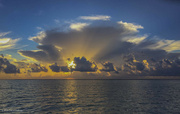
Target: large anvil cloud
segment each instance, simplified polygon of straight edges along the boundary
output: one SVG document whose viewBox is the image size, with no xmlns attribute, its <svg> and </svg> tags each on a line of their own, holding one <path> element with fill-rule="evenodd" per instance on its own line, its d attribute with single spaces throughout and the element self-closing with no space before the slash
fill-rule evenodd
<svg viewBox="0 0 180 114">
<path fill-rule="evenodd" d="M 98 67 L 94 69 L 91 68 L 92 63 L 84 59 L 92 60 L 97 63 L 109 63 L 108 62 L 113 64 L 104 64 L 106 68 L 100 70 L 103 71 L 116 71 L 113 66 L 117 66 L 117 72 L 126 72 L 122 74 L 154 75 L 158 74 L 160 76 L 158 68 L 153 65 L 158 65 L 158 62 L 164 59 L 167 59 L 171 61 L 179 60 L 180 53 L 170 53 L 174 51 L 180 50 L 180 46 L 178 44 L 180 41 L 150 38 L 146 35 L 140 35 L 138 30 L 144 28 L 140 25 L 120 21 L 116 23 L 109 22 L 105 22 L 100 24 L 94 23 L 96 24 L 79 24 L 71 29 L 71 25 L 69 30 L 63 31 L 57 29 L 42 31 L 36 36 L 29 38 L 31 40 L 36 42 L 40 44 L 37 48 L 41 50 L 19 51 L 21 55 L 35 59 L 38 61 L 52 63 L 56 63 L 60 64 L 59 66 L 56 64 L 49 66 L 55 72 L 59 72 L 61 68 L 61 70 L 67 72 L 69 71 L 68 68 L 60 63 L 60 61 L 64 61 L 68 58 L 73 58 L 76 65 L 77 65 L 74 71 L 79 71 L 83 72 L 96 71 Z M 131 53 L 134 56 L 128 61 L 122 58 Z M 176 64 L 173 64 L 171 68 L 176 69 L 180 67 Z M 76 58 L 77 57 L 84 57 L 86 58 Z"/>
</svg>

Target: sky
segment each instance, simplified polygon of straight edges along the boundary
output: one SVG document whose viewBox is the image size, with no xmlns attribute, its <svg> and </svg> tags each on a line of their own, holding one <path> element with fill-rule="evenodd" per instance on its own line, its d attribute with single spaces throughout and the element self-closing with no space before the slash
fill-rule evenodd
<svg viewBox="0 0 180 114">
<path fill-rule="evenodd" d="M 180 74 L 180 20 L 180 0 L 105 0 L 0 0 L 0 73 L 0 79 L 120 79 L 125 78 L 129 79 L 140 78 L 179 78 Z"/>
</svg>

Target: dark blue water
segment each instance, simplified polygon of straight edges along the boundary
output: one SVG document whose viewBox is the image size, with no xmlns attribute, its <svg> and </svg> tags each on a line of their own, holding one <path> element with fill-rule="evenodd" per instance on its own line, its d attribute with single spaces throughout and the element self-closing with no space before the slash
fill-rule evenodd
<svg viewBox="0 0 180 114">
<path fill-rule="evenodd" d="M 0 112 L 3 113 L 80 113 L 84 114 L 89 113 L 107 113 L 114 114 L 118 113 L 123 114 L 123 113 L 128 114 L 134 113 L 141 114 L 145 114 L 149 113 L 160 114 L 171 113 L 176 114 L 180 113 L 180 80 L 0 80 Z"/>
</svg>

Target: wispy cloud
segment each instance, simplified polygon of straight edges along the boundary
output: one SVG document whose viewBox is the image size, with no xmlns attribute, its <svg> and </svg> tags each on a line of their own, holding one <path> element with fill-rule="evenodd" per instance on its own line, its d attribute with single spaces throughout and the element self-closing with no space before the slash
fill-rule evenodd
<svg viewBox="0 0 180 114">
<path fill-rule="evenodd" d="M 20 40 L 20 38 L 16 39 L 8 38 L 3 37 L 11 32 L 2 32 L 4 33 L 0 33 L 0 51 L 6 50 L 9 49 L 13 49 L 18 41 Z"/>
<path fill-rule="evenodd" d="M 148 46 L 149 49 L 154 49 L 154 50 L 158 49 L 162 49 L 168 52 L 177 51 L 175 50 L 180 50 L 180 46 L 179 43 L 180 45 L 180 40 L 175 41 L 177 40 L 160 40 L 158 41 L 152 45 Z"/>
<path fill-rule="evenodd" d="M 0 37 L 2 37 L 6 35 L 11 33 L 11 31 L 7 31 L 9 32 L 4 32 L 0 33 Z"/>
<path fill-rule="evenodd" d="M 102 20 L 106 21 L 110 20 L 111 16 L 103 15 L 96 15 L 94 16 L 81 16 L 78 18 L 85 20 Z"/>
<path fill-rule="evenodd" d="M 127 37 L 123 38 L 123 40 L 131 43 L 138 44 L 145 40 L 148 36 L 146 35 L 138 37 L 134 36 L 133 37 L 131 36 L 132 37 Z"/>
</svg>

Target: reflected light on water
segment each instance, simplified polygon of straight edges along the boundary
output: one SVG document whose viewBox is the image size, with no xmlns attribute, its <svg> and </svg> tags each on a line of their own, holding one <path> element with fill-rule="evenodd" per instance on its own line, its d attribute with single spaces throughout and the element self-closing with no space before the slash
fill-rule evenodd
<svg viewBox="0 0 180 114">
<path fill-rule="evenodd" d="M 180 105 L 180 98 L 179 94 L 180 82 L 177 80 L 0 80 L 0 113 L 133 113 L 137 114 L 142 113 L 179 113 Z"/>
</svg>

